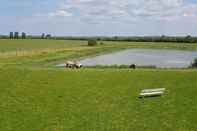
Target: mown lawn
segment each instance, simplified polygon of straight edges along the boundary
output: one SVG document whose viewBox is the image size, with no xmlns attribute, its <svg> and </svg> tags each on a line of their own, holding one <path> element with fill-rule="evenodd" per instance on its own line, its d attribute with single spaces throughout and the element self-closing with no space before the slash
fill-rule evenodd
<svg viewBox="0 0 197 131">
<path fill-rule="evenodd" d="M 196 95 L 197 89 L 197 71 L 193 70 L 159 70 L 151 69 L 130 70 L 124 69 L 120 70 L 116 69 L 82 69 L 78 70 L 50 69 L 36 69 L 0 68 L 0 130 L 4 131 L 79 131 L 145 131 L 192 131 L 197 129 L 197 99 Z M 166 94 L 162 97 L 156 97 L 144 99 L 137 99 L 140 89 L 148 88 L 147 87 L 155 88 L 160 87 L 166 88 Z"/>
</svg>

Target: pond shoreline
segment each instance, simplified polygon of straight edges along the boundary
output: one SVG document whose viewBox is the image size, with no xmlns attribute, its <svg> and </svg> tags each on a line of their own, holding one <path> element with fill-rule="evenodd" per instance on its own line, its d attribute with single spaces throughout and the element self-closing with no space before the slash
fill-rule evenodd
<svg viewBox="0 0 197 131">
<path fill-rule="evenodd" d="M 146 68 L 148 66 L 160 68 L 186 68 L 190 66 L 192 62 L 197 56 L 197 52 L 195 51 L 185 51 L 177 50 L 157 49 L 126 49 L 124 50 L 120 50 L 109 53 L 110 52 L 103 54 L 98 54 L 94 57 L 90 56 L 83 59 L 78 59 L 80 63 L 81 63 L 85 66 L 121 66 L 119 67 L 134 64 L 139 66 L 140 67 L 144 67 Z"/>
</svg>

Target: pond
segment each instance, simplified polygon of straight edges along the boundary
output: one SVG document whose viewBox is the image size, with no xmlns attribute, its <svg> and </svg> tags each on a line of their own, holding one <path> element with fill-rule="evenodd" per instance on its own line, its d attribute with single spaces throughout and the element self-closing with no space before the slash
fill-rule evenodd
<svg viewBox="0 0 197 131">
<path fill-rule="evenodd" d="M 126 65 L 135 64 L 139 66 L 150 66 L 150 65 L 162 68 L 184 68 L 190 66 L 191 62 L 197 57 L 197 52 L 195 51 L 184 51 L 180 50 L 162 49 L 129 49 L 125 50 L 113 53 L 96 56 L 91 58 L 87 58 L 83 60 L 82 60 L 79 62 L 86 66 L 105 65 Z"/>
</svg>

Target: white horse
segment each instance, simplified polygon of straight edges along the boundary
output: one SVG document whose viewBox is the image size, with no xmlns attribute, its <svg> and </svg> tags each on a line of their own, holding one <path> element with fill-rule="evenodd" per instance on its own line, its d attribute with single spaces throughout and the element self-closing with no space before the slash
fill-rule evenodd
<svg viewBox="0 0 197 131">
<path fill-rule="evenodd" d="M 65 63 L 65 67 L 70 68 L 81 68 L 82 66 L 82 64 L 76 61 L 68 61 Z"/>
</svg>

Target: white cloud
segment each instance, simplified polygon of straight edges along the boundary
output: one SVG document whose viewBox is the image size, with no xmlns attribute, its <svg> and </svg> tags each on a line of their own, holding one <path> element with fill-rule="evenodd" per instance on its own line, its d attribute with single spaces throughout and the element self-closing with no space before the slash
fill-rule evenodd
<svg viewBox="0 0 197 131">
<path fill-rule="evenodd" d="M 55 14 L 59 16 L 64 16 L 71 15 L 67 12 L 62 12 L 68 10 L 74 14 L 77 11 L 79 14 L 78 18 L 82 19 L 81 20 L 98 22 L 107 21 L 124 21 L 140 19 L 149 18 L 152 20 L 172 20 L 185 16 L 189 17 L 194 16 L 195 13 L 197 13 L 197 4 L 187 4 L 182 0 L 69 0 L 64 3 L 63 7 L 61 3 L 61 12 L 56 12 Z"/>
<path fill-rule="evenodd" d="M 26 16 L 22 17 L 22 13 L 20 20 L 14 16 L 0 16 L 3 24 L 0 25 L 2 30 L 1 31 L 7 32 L 15 30 L 23 31 L 41 34 L 43 32 L 48 32 L 52 34 L 75 35 L 141 35 L 163 35 L 161 34 L 170 35 L 197 35 L 196 25 L 197 21 L 197 2 L 190 3 L 186 0 L 59 0 L 55 1 L 47 1 L 45 7 L 43 5 L 42 9 L 37 9 L 35 5 L 32 6 L 35 7 L 36 11 L 32 12 L 33 16 Z M 12 9 L 13 13 L 16 9 Z M 14 23 L 11 21 L 19 21 Z"/>
<path fill-rule="evenodd" d="M 58 10 L 55 12 L 47 14 L 50 16 L 56 16 L 65 17 L 72 16 L 72 13 L 70 13 L 64 10 Z"/>
</svg>

